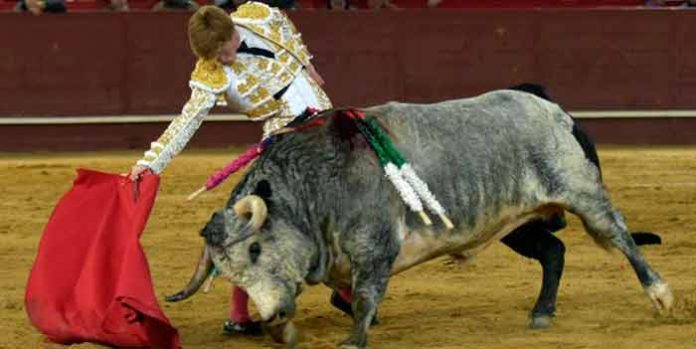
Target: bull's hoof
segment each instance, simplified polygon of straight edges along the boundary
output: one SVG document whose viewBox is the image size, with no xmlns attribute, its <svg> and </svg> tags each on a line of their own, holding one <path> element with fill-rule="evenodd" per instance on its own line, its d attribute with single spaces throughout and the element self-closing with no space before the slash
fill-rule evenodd
<svg viewBox="0 0 696 349">
<path fill-rule="evenodd" d="M 363 349 L 367 348 L 366 346 L 362 346 L 354 344 L 344 342 L 340 344 L 340 348 L 343 349 Z"/>
<path fill-rule="evenodd" d="M 272 338 L 276 343 L 286 344 L 288 348 L 294 349 L 297 345 L 298 340 L 297 333 L 297 329 L 292 321 L 285 322 L 287 323 L 274 326 L 267 326 L 266 331 Z"/>
<path fill-rule="evenodd" d="M 330 300 L 330 304 L 348 316 L 353 317 L 352 305 L 348 302 L 343 299 L 338 292 L 334 290 L 332 293 Z M 370 325 L 370 326 L 374 326 L 380 323 L 377 312 L 375 314 Z"/>
<path fill-rule="evenodd" d="M 530 322 L 530 325 L 529 325 L 531 329 L 545 329 L 551 327 L 552 323 L 553 316 L 551 315 L 533 315 Z"/>
<path fill-rule="evenodd" d="M 674 297 L 668 284 L 664 282 L 659 282 L 648 287 L 644 289 L 652 302 L 654 306 L 660 314 L 667 314 L 672 307 L 674 303 Z"/>
<path fill-rule="evenodd" d="M 367 348 L 367 339 L 365 338 L 358 338 L 355 336 L 351 336 L 348 338 L 340 343 L 340 348 L 343 349 L 363 349 Z"/>
<path fill-rule="evenodd" d="M 242 335 L 243 336 L 259 336 L 263 334 L 262 328 L 260 323 L 251 321 L 243 323 L 237 323 L 230 320 L 224 322 L 223 327 L 223 332 L 225 335 L 234 336 Z"/>
</svg>

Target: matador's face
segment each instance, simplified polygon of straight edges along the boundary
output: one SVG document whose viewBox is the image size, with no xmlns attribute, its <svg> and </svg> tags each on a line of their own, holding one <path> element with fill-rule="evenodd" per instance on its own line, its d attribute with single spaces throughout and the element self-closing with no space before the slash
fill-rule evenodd
<svg viewBox="0 0 696 349">
<path fill-rule="evenodd" d="M 237 53 L 241 43 L 241 39 L 239 33 L 235 30 L 233 34 L 231 39 L 227 41 L 222 45 L 221 50 L 218 56 L 218 61 L 225 65 L 230 65 L 234 63 L 236 59 Z"/>
</svg>

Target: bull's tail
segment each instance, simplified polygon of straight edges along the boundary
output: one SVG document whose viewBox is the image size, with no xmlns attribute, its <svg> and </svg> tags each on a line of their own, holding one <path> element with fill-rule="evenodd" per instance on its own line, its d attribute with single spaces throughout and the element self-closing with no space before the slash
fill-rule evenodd
<svg viewBox="0 0 696 349">
<path fill-rule="evenodd" d="M 602 174 L 601 167 L 599 159 L 596 148 L 594 144 L 590 138 L 580 127 L 575 119 L 573 119 L 573 125 L 572 134 L 583 150 L 585 156 L 589 161 L 595 165 L 598 171 L 601 180 Z"/>
</svg>

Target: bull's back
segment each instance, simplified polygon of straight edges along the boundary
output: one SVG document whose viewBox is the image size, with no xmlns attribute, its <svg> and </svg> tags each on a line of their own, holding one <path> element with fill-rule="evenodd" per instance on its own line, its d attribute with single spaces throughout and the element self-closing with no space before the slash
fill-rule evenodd
<svg viewBox="0 0 696 349">
<path fill-rule="evenodd" d="M 546 201 L 553 201 L 554 177 L 563 165 L 559 158 L 582 158 L 582 152 L 572 134 L 572 119 L 556 105 L 529 94 L 515 91 L 496 91 L 472 98 L 424 105 L 420 104 L 392 103 L 368 109 L 366 114 L 377 116 L 391 135 L 397 148 L 403 153 L 419 176 L 425 180 L 456 226 L 453 231 L 445 231 L 441 224 L 432 229 L 424 227 L 414 215 L 407 215 L 400 227 L 402 240 L 401 251 L 392 271 L 398 272 L 421 262 L 446 253 L 459 252 L 466 256 L 472 256 L 493 241 L 540 214 L 537 208 Z"/>
<path fill-rule="evenodd" d="M 473 230 L 494 222 L 486 222 L 487 217 L 497 217 L 516 208 L 523 211 L 532 208 L 537 202 L 550 199 L 548 189 L 553 186 L 553 176 L 561 169 L 553 167 L 564 165 L 555 160 L 564 157 L 583 157 L 579 147 L 572 135 L 572 120 L 557 105 L 523 92 L 503 90 L 485 94 L 477 97 L 431 104 L 392 103 L 368 109 L 367 114 L 375 114 L 391 134 L 397 147 L 407 158 L 415 170 L 428 184 L 430 188 L 459 226 Z"/>
<path fill-rule="evenodd" d="M 510 137 L 514 135 L 518 139 L 530 135 L 536 137 L 545 132 L 560 129 L 571 131 L 573 120 L 557 105 L 528 93 L 510 90 L 498 90 L 474 97 L 429 104 L 420 104 L 393 102 L 366 109 L 369 114 L 375 115 L 388 126 L 393 135 L 402 140 L 409 139 L 413 141 L 430 141 L 434 139 L 454 141 L 458 144 L 477 147 L 482 144 L 476 140 L 485 140 L 488 147 L 509 144 Z"/>
</svg>

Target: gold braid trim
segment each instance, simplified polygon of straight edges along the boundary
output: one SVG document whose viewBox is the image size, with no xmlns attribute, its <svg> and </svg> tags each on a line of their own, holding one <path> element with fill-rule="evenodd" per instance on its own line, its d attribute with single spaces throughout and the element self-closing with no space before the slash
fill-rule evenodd
<svg viewBox="0 0 696 349">
<path fill-rule="evenodd" d="M 281 114 L 269 119 L 264 122 L 263 129 L 263 137 L 265 138 L 286 126 L 290 122 L 296 117 L 291 115 L 285 115 Z"/>
<path fill-rule="evenodd" d="M 258 107 L 251 110 L 247 113 L 248 117 L 253 120 L 263 120 L 275 115 L 286 109 L 286 102 L 282 100 L 269 99 L 269 100 Z"/>
<path fill-rule="evenodd" d="M 332 103 L 322 88 L 318 85 L 316 81 L 307 74 L 306 78 L 309 84 L 313 90 L 320 104 L 319 108 L 322 110 L 332 109 L 333 107 Z"/>
</svg>

